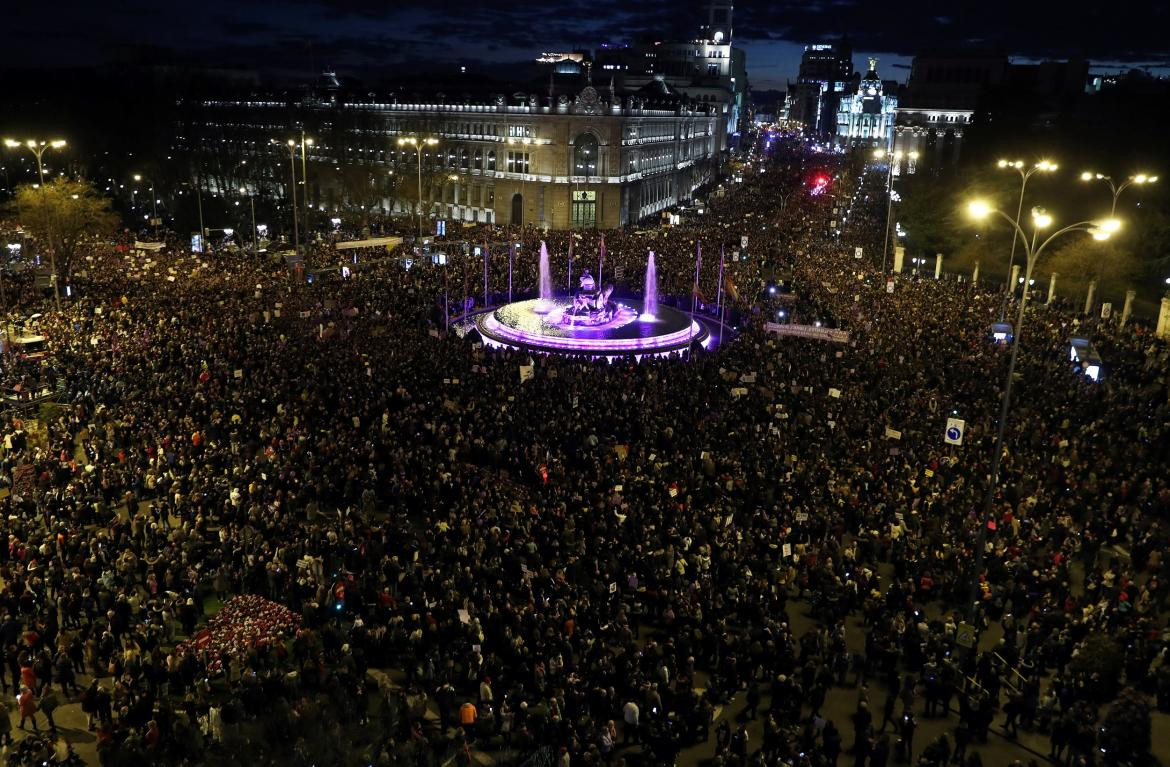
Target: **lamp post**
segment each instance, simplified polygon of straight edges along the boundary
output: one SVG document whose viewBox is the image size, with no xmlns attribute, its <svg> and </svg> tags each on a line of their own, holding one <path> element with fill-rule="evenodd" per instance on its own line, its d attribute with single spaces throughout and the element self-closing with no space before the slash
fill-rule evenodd
<svg viewBox="0 0 1170 767">
<path fill-rule="evenodd" d="M 290 174 L 291 178 L 290 189 L 292 197 L 291 201 L 292 205 L 294 232 L 294 253 L 300 254 L 299 241 L 299 227 L 298 208 L 296 192 L 295 157 L 297 142 L 292 139 L 288 139 L 287 144 L 290 154 Z M 270 143 L 277 144 L 274 138 Z"/>
<path fill-rule="evenodd" d="M 244 186 L 239 188 L 240 193 L 248 195 L 250 206 L 251 220 L 253 231 L 253 257 L 258 253 L 258 238 L 254 204 L 254 196 Z"/>
<path fill-rule="evenodd" d="M 45 202 L 45 183 L 42 157 L 48 149 L 59 149 L 66 146 L 66 141 L 62 140 L 44 141 L 28 140 L 23 143 L 10 139 L 5 139 L 5 145 L 11 149 L 26 148 L 34 155 L 37 163 L 42 201 Z M 60 295 L 55 257 L 55 249 L 52 242 L 52 217 L 46 208 L 46 224 L 50 265 L 52 270 L 51 279 L 53 285 L 56 310 L 60 311 Z"/>
<path fill-rule="evenodd" d="M 153 178 L 148 178 L 147 182 L 150 186 L 152 197 L 152 224 L 154 232 L 154 240 L 158 241 L 158 227 L 157 223 L 153 223 L 158 220 L 157 213 L 157 198 Z M 144 177 L 140 174 L 135 174 L 133 177 L 135 181 L 142 181 Z"/>
<path fill-rule="evenodd" d="M 306 138 L 303 128 L 301 130 L 301 148 L 302 170 L 301 182 L 303 189 L 302 197 L 305 210 L 305 217 L 306 235 L 308 240 L 310 227 L 310 214 L 311 208 L 308 198 L 307 173 L 307 147 L 311 147 L 315 144 L 313 138 Z"/>
<path fill-rule="evenodd" d="M 1112 195 L 1111 216 L 1115 215 L 1117 204 L 1122 192 L 1132 185 L 1144 185 L 1158 182 L 1158 176 L 1141 173 L 1129 176 L 1127 180 L 1117 185 L 1110 176 L 1087 171 L 1082 173 L 1080 177 L 1082 181 L 1102 180 L 1110 187 Z"/>
<path fill-rule="evenodd" d="M 421 240 L 422 234 L 421 218 L 422 204 L 421 161 L 423 146 L 433 146 L 439 144 L 438 139 L 432 137 L 424 138 L 411 136 L 409 137 L 402 137 L 397 140 L 398 146 L 411 146 L 416 150 L 417 162 L 417 184 L 418 200 L 416 212 L 418 236 Z"/>
<path fill-rule="evenodd" d="M 1001 169 L 1011 169 L 1017 172 L 1021 178 L 1021 183 L 1016 216 L 1013 222 L 1018 226 L 1020 222 L 1027 184 L 1031 177 L 1038 172 L 1052 172 L 1058 169 L 1058 165 L 1047 160 L 1041 160 L 1026 170 L 1024 162 L 1019 160 L 1013 161 L 1002 159 L 997 162 L 997 167 Z M 1005 290 L 1001 310 L 1000 321 L 1002 322 L 1006 312 L 1007 298 L 1012 292 L 1014 287 L 1011 283 L 1011 272 L 1014 265 L 1014 255 L 1016 250 L 1017 240 L 1013 236 L 1005 285 Z"/>
<path fill-rule="evenodd" d="M 1007 420 L 1009 414 L 1013 381 L 1025 316 L 1028 292 L 1026 287 L 1019 303 L 1018 315 L 1011 342 L 1011 349 L 993 452 L 990 474 L 976 539 L 974 564 L 971 577 L 967 617 L 970 624 L 975 625 L 979 577 L 982 572 L 986 546 L 988 525 L 992 520 L 994 501 L 1000 465 L 1003 453 Z M 1030 240 L 1015 219 L 981 201 L 973 201 L 967 206 L 970 217 L 980 220 L 996 215 L 1006 220 L 1013 230 L 1013 239 L 1018 239 L 1024 250 L 1026 265 L 1023 283 L 1027 287 L 1031 280 L 1034 268 L 1039 258 L 1053 241 L 1071 232 L 1082 231 L 1089 232 L 1096 240 L 1105 240 L 1120 228 L 1120 221 L 1111 217 L 1097 221 L 1083 221 L 1060 228 L 1038 244 L 1040 232 L 1053 224 L 1053 218 L 1041 208 L 1034 208 L 1032 212 L 1033 232 Z"/>
<path fill-rule="evenodd" d="M 896 150 L 891 153 L 884 149 L 879 148 L 874 151 L 873 155 L 875 159 L 881 160 L 888 156 L 891 158 L 887 162 L 887 218 L 883 246 L 882 274 L 884 275 L 888 256 L 892 210 L 892 179 L 894 166 L 901 161 L 903 154 L 900 150 Z M 912 151 L 907 155 L 911 161 L 916 160 L 918 156 L 917 151 Z"/>
</svg>

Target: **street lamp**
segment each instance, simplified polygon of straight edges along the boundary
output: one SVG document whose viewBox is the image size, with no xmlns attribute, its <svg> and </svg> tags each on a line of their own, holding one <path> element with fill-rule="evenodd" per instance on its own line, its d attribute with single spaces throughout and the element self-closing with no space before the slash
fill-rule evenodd
<svg viewBox="0 0 1170 767">
<path fill-rule="evenodd" d="M 299 241 L 299 226 L 298 207 L 296 195 L 295 157 L 297 142 L 292 139 L 288 139 L 287 144 L 290 154 L 290 172 L 291 178 L 290 189 L 292 196 L 292 205 L 294 232 L 294 253 L 300 254 Z M 269 142 L 273 144 L 278 143 L 274 138 Z"/>
<path fill-rule="evenodd" d="M 149 183 L 152 195 L 152 222 L 158 222 L 157 211 L 157 200 L 155 188 L 152 178 L 146 180 Z M 158 240 L 158 223 L 153 223 L 155 241 Z M 143 177 L 139 174 L 135 174 L 133 177 L 135 181 L 142 181 Z"/>
<path fill-rule="evenodd" d="M 44 204 L 45 183 L 42 156 L 49 149 L 60 149 L 66 146 L 66 140 L 40 141 L 29 139 L 23 143 L 10 139 L 5 139 L 5 145 L 11 149 L 26 148 L 35 156 L 37 163 L 42 200 Z M 53 285 L 56 309 L 60 312 L 60 296 L 55 258 L 55 251 L 52 240 L 52 217 L 46 209 L 46 222 L 50 265 L 52 270 L 51 281 Z"/>
<path fill-rule="evenodd" d="M 1158 176 L 1141 173 L 1132 175 L 1118 186 L 1111 177 L 1107 175 L 1085 171 L 1080 176 L 1081 180 L 1087 182 L 1095 180 L 1104 181 L 1111 189 L 1112 196 L 1111 217 L 1115 213 L 1120 194 L 1131 185 L 1144 185 L 1158 182 Z"/>
<path fill-rule="evenodd" d="M 421 160 L 423 146 L 433 146 L 439 143 L 438 139 L 432 137 L 424 138 L 411 136 L 409 137 L 402 137 L 397 140 L 398 146 L 411 146 L 416 150 L 418 169 L 418 186 L 417 229 L 419 238 L 422 237 L 421 215 L 422 207 Z"/>
<path fill-rule="evenodd" d="M 250 205 L 251 219 L 253 231 L 253 255 L 255 256 L 258 252 L 258 239 L 256 222 L 254 204 L 254 196 L 244 187 L 240 187 L 238 191 L 242 194 L 247 194 L 249 199 Z"/>
<path fill-rule="evenodd" d="M 887 163 L 887 218 L 884 237 L 883 250 L 882 272 L 885 273 L 888 255 L 893 196 L 892 184 L 893 170 L 896 164 L 900 163 L 904 153 L 900 150 L 895 150 L 891 153 L 884 149 L 878 147 L 873 154 L 874 158 L 878 160 L 885 159 L 888 155 L 891 159 Z M 911 151 L 907 155 L 912 162 L 918 158 L 918 151 Z"/>
<path fill-rule="evenodd" d="M 997 163 L 997 167 L 1001 169 L 1012 169 L 1021 176 L 1021 183 L 1016 216 L 1013 222 L 1018 226 L 1021 218 L 1027 184 L 1033 175 L 1042 172 L 1046 173 L 1053 172 L 1058 169 L 1058 165 L 1048 160 L 1041 160 L 1029 168 L 1025 168 L 1025 163 L 1020 160 L 1010 161 L 1001 158 Z M 1012 291 L 1011 276 L 1017 242 L 1013 236 L 1005 284 L 1005 290 L 1001 310 L 1000 322 L 1002 322 L 1006 311 L 1007 297 Z"/>
<path fill-rule="evenodd" d="M 991 521 L 999 470 L 1004 448 L 1006 426 L 1009 413 L 1014 376 L 1029 290 L 1025 287 L 1019 303 L 1017 320 L 1011 340 L 1011 350 L 1006 378 L 1003 390 L 1001 408 L 997 429 L 989 481 L 976 539 L 975 559 L 971 577 L 968 608 L 968 621 L 976 626 L 976 597 L 984 559 L 988 525 Z M 973 219 L 984 220 L 994 215 L 1004 219 L 1013 229 L 1013 239 L 1018 239 L 1025 253 L 1026 267 L 1023 284 L 1030 285 L 1034 268 L 1039 258 L 1053 241 L 1069 233 L 1079 231 L 1089 232 L 1095 240 L 1104 240 L 1120 229 L 1121 222 L 1112 217 L 1095 221 L 1083 221 L 1060 228 L 1038 244 L 1040 232 L 1053 224 L 1053 218 L 1043 208 L 1032 208 L 1033 233 L 1030 240 L 1016 220 L 985 202 L 977 200 L 968 203 L 967 212 Z"/>
</svg>

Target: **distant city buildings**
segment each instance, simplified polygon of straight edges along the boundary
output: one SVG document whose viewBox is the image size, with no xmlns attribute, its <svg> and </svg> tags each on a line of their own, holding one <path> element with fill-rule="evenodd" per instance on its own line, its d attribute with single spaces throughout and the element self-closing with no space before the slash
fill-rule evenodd
<svg viewBox="0 0 1170 767">
<path fill-rule="evenodd" d="M 826 141 L 836 136 L 840 100 L 850 88 L 855 75 L 852 58 L 852 49 L 847 41 L 806 45 L 803 53 L 797 80 L 788 84 L 786 109 L 788 118 L 803 124 L 809 134 Z"/>
</svg>

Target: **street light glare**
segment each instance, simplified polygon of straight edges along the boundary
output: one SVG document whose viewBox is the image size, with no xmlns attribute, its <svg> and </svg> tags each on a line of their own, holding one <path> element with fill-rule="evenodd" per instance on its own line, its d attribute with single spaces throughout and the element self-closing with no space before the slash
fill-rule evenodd
<svg viewBox="0 0 1170 767">
<path fill-rule="evenodd" d="M 1099 227 L 1103 232 L 1112 233 L 1117 231 L 1121 228 L 1122 222 L 1116 218 L 1109 218 L 1100 222 Z"/>
<path fill-rule="evenodd" d="M 992 209 L 990 205 L 984 201 L 980 200 L 970 201 L 967 207 L 968 214 L 975 219 L 983 219 L 990 215 Z"/>
<path fill-rule="evenodd" d="M 1099 230 L 1100 229 L 1091 231 L 1091 234 L 1094 240 L 1101 241 L 1108 240 L 1111 235 L 1111 233 L 1107 231 Z"/>
<path fill-rule="evenodd" d="M 1094 177 L 1092 173 L 1088 171 L 1084 171 L 1080 176 L 1081 181 L 1088 181 L 1093 180 Z"/>
<path fill-rule="evenodd" d="M 1043 209 L 1038 207 L 1032 209 L 1033 224 L 1040 229 L 1046 228 L 1051 225 L 1053 221 L 1052 216 Z"/>
<path fill-rule="evenodd" d="M 66 140 L 55 140 L 50 143 L 50 147 L 56 148 L 60 148 L 66 145 Z"/>
<path fill-rule="evenodd" d="M 133 179 L 136 181 L 141 181 L 143 177 L 139 174 L 134 174 Z"/>
<path fill-rule="evenodd" d="M 885 157 L 886 153 L 885 149 L 878 148 L 873 152 L 873 156 L 877 159 L 881 159 Z"/>
<path fill-rule="evenodd" d="M 5 145 L 10 148 L 17 148 L 21 146 L 20 142 L 12 139 L 5 139 Z"/>
</svg>

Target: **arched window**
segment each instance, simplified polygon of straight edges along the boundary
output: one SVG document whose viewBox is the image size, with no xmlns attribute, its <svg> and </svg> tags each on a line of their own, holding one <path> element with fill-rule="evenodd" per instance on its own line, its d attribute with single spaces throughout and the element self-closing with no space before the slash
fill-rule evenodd
<svg viewBox="0 0 1170 767">
<path fill-rule="evenodd" d="M 460 167 L 465 170 L 469 168 L 469 152 L 465 149 L 460 149 Z"/>
<path fill-rule="evenodd" d="M 592 133 L 582 133 L 574 140 L 573 165 L 573 176 L 597 176 L 598 160 L 598 140 Z"/>
<path fill-rule="evenodd" d="M 479 170 L 483 170 L 483 155 L 482 150 L 478 148 L 474 150 L 474 169 Z"/>
<path fill-rule="evenodd" d="M 495 150 L 489 150 L 487 154 L 487 170 L 495 172 L 496 168 L 496 154 Z"/>
</svg>

